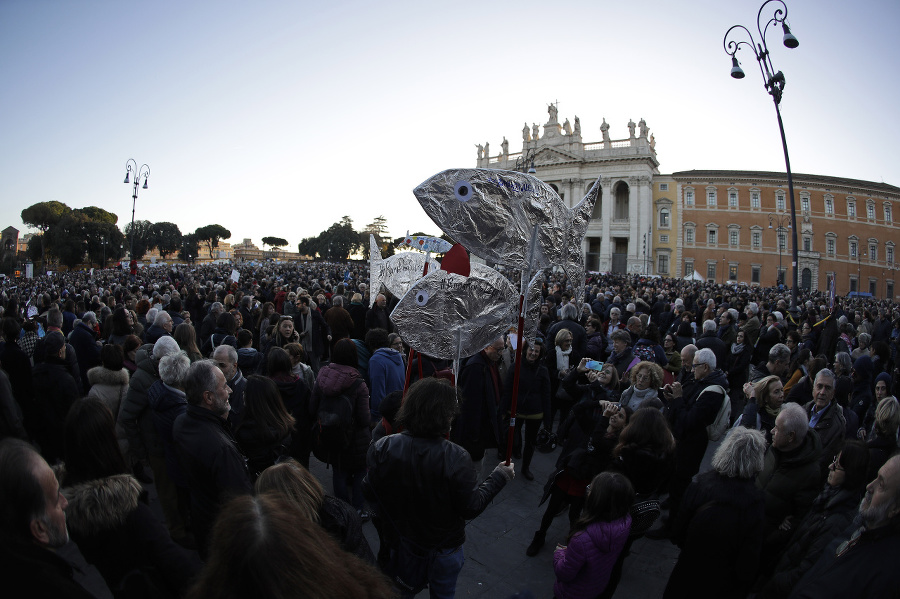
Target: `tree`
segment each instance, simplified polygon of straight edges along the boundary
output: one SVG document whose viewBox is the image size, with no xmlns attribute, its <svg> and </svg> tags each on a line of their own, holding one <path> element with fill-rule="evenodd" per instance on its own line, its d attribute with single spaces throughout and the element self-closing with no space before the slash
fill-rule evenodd
<svg viewBox="0 0 900 599">
<path fill-rule="evenodd" d="M 129 247 L 133 258 L 138 259 L 144 256 L 147 252 L 155 247 L 152 238 L 152 223 L 147 220 L 138 220 L 134 222 L 133 230 L 131 223 L 126 224 L 124 231 L 125 236 L 127 239 L 127 247 Z M 132 230 L 135 232 L 132 237 Z"/>
<path fill-rule="evenodd" d="M 26 254 L 27 257 L 33 264 L 41 261 L 43 253 L 43 246 L 42 235 L 35 235 L 30 238 L 27 245 Z"/>
<path fill-rule="evenodd" d="M 118 223 L 118 216 L 101 208 L 93 206 L 89 206 L 81 209 L 76 209 L 76 211 L 82 213 L 90 220 L 95 222 L 106 223 L 114 225 Z"/>
<path fill-rule="evenodd" d="M 334 224 L 314 238 L 304 238 L 298 246 L 299 253 L 304 255 L 317 256 L 333 261 L 345 260 L 352 254 L 361 250 L 363 246 L 361 234 L 353 230 L 352 219 L 348 216 L 344 216 L 341 221 Z"/>
<path fill-rule="evenodd" d="M 161 256 L 164 260 L 169 255 L 174 254 L 180 250 L 182 246 L 182 234 L 176 224 L 169 222 L 159 222 L 153 224 L 151 228 L 151 238 L 154 246 L 158 249 Z"/>
<path fill-rule="evenodd" d="M 199 251 L 199 240 L 195 232 L 182 236 L 181 241 L 181 245 L 179 251 L 179 259 L 187 263 L 190 263 L 198 257 Z"/>
<path fill-rule="evenodd" d="M 88 220 L 83 223 L 84 235 L 89 264 L 98 263 L 103 269 L 110 260 L 117 260 L 120 256 L 120 248 L 125 243 L 125 238 L 121 231 L 113 223 Z"/>
<path fill-rule="evenodd" d="M 231 232 L 223 226 L 216 224 L 211 224 L 197 229 L 194 234 L 198 243 L 203 243 L 208 247 L 210 259 L 214 259 L 213 250 L 218 247 L 218 241 L 231 238 Z"/>
<path fill-rule="evenodd" d="M 387 257 L 395 254 L 395 248 L 388 236 L 387 221 L 383 215 L 378 215 L 373 222 L 367 225 L 361 234 L 363 247 L 362 251 L 365 259 L 368 260 L 370 251 L 369 236 L 373 234 L 380 249 L 382 257 Z"/>
<path fill-rule="evenodd" d="M 41 248 L 41 270 L 44 270 L 44 262 L 46 254 L 45 235 L 52 226 L 60 221 L 63 217 L 72 211 L 66 204 L 56 201 L 49 201 L 34 204 L 21 212 L 21 218 L 24 224 L 34 227 L 41 231 L 42 235 L 40 236 Z"/>
<path fill-rule="evenodd" d="M 269 246 L 273 249 L 281 248 L 288 245 L 287 240 L 277 237 L 262 237 L 262 243 Z"/>
<path fill-rule="evenodd" d="M 86 225 L 89 221 L 83 213 L 73 211 L 64 217 L 47 231 L 47 243 L 52 254 L 58 258 L 59 262 L 71 269 L 76 268 L 84 259 L 88 247 L 86 235 Z"/>
</svg>

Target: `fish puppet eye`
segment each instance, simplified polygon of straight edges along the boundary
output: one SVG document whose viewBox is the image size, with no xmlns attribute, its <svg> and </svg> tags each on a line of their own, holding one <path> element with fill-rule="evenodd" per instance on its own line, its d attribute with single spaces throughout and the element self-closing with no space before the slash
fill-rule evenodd
<svg viewBox="0 0 900 599">
<path fill-rule="evenodd" d="M 473 193 L 473 189 L 471 184 L 467 181 L 458 181 L 455 186 L 455 193 L 456 199 L 464 203 L 468 202 L 471 198 Z"/>
<path fill-rule="evenodd" d="M 429 299 L 429 293 L 425 290 L 419 290 L 415 297 L 415 301 L 418 306 L 423 307 L 427 304 Z"/>
</svg>

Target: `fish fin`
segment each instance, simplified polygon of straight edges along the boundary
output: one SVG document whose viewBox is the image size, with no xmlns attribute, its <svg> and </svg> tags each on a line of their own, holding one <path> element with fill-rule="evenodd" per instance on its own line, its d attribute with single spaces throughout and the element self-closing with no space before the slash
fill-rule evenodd
<svg viewBox="0 0 900 599">
<path fill-rule="evenodd" d="M 579 203 L 570 210 L 571 220 L 566 247 L 567 251 L 563 266 L 570 283 L 577 291 L 576 303 L 580 316 L 584 297 L 585 276 L 584 257 L 582 245 L 596 200 L 601 188 L 601 180 L 599 176 L 589 191 Z"/>
<path fill-rule="evenodd" d="M 375 299 L 380 291 L 382 283 L 381 273 L 381 269 L 376 267 L 383 261 L 379 247 L 374 235 L 370 234 L 370 274 L 371 278 L 370 283 L 370 308 L 374 305 Z"/>
<path fill-rule="evenodd" d="M 446 271 L 466 277 L 470 276 L 470 262 L 468 252 L 461 244 L 457 243 L 444 255 L 441 264 L 441 268 Z"/>
</svg>

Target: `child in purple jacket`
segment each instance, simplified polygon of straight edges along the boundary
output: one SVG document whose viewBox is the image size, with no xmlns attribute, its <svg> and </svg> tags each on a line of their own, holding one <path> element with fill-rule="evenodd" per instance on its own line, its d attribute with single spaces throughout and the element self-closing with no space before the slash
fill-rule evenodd
<svg viewBox="0 0 900 599">
<path fill-rule="evenodd" d="M 636 495 L 629 480 L 620 473 L 604 472 L 597 475 L 590 484 L 582 513 L 570 532 L 566 546 L 558 544 L 554 556 L 554 568 L 557 580 L 554 586 L 555 599 L 597 598 L 607 586 L 613 567 L 629 536 L 632 521 L 629 511 Z"/>
</svg>

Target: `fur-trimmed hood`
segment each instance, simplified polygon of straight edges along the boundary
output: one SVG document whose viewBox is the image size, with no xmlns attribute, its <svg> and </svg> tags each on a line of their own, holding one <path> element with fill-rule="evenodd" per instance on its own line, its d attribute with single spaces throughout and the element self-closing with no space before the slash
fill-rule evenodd
<svg viewBox="0 0 900 599">
<path fill-rule="evenodd" d="M 90 536 L 122 526 L 128 517 L 138 506 L 138 502 L 143 489 L 141 485 L 132 475 L 120 474 L 101 479 L 88 481 L 62 490 L 69 503 L 66 513 L 67 526 L 74 535 Z"/>
<path fill-rule="evenodd" d="M 119 386 L 128 385 L 130 377 L 127 369 L 123 368 L 117 371 L 111 370 L 101 366 L 97 366 L 88 370 L 87 374 L 88 380 L 91 385 L 101 385 Z"/>
</svg>

